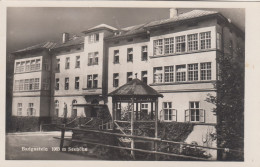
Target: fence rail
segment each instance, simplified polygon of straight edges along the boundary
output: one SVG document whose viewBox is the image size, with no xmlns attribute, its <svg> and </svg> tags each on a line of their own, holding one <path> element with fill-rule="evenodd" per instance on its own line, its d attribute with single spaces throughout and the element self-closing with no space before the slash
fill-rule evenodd
<svg viewBox="0 0 260 167">
<path fill-rule="evenodd" d="M 183 142 L 179 142 L 166 140 L 162 140 L 161 138 L 157 138 L 140 136 L 131 135 L 115 133 L 104 131 L 93 130 L 85 129 L 74 128 L 64 127 L 58 127 L 62 130 L 68 130 L 86 132 L 99 133 L 103 134 L 112 135 L 120 137 L 124 137 L 134 139 L 138 139 L 143 140 L 152 141 L 156 143 L 160 142 L 165 143 L 174 144 L 178 144 L 188 146 L 195 148 L 201 148 L 215 150 L 221 150 L 225 152 L 231 152 L 231 151 L 239 153 L 243 153 L 243 151 L 225 148 L 209 147 L 197 145 L 189 144 Z M 182 157 L 191 158 L 191 156 L 177 154 L 171 153 L 166 153 L 162 152 L 145 150 L 132 148 L 123 147 L 115 146 L 109 146 L 104 144 L 98 143 L 93 143 L 91 144 L 101 145 L 109 147 L 112 147 L 120 149 L 124 149 L 133 151 L 137 151 L 149 153 L 159 154 L 163 155 L 176 156 Z M 208 160 L 208 159 L 196 157 L 193 157 L 193 159 L 202 160 Z M 72 138 L 71 141 L 84 142 L 86 141 L 77 140 L 72 140 Z M 61 141 L 66 139 L 58 138 L 62 140 Z M 66 140 L 68 140 L 67 138 Z"/>
</svg>

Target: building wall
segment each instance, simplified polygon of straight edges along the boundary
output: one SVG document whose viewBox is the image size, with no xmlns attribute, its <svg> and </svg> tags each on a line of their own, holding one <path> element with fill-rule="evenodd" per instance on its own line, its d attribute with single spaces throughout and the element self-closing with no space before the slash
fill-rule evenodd
<svg viewBox="0 0 260 167">
<path fill-rule="evenodd" d="M 46 109 L 46 106 L 49 106 L 50 102 L 50 89 L 44 90 L 43 89 L 43 81 L 48 78 L 50 78 L 50 74 L 51 61 L 49 53 L 46 51 L 34 51 L 36 52 L 22 53 L 18 55 L 15 55 L 16 57 L 14 69 L 15 73 L 14 72 L 14 83 L 15 83 L 16 80 L 20 80 L 31 79 L 39 78 L 39 89 L 28 90 L 22 89 L 24 90 L 15 90 L 15 84 L 14 84 L 13 85 L 13 110 L 12 114 L 17 116 L 17 105 L 18 103 L 22 103 L 23 111 L 22 116 L 27 116 L 27 110 L 29 103 L 33 103 L 33 107 L 35 111 L 36 112 L 34 116 L 49 116 L 49 110 Z M 16 72 L 16 62 L 24 62 L 29 61 L 32 60 L 40 60 L 40 67 L 38 70 L 30 71 Z M 47 70 L 43 67 L 45 67 L 44 63 L 48 66 Z M 51 84 L 49 79 L 49 89 Z M 49 63 L 45 63 L 45 62 L 45 61 Z"/>
<path fill-rule="evenodd" d="M 40 108 L 41 98 L 40 96 L 32 97 L 29 96 L 17 97 L 14 96 L 13 98 L 12 107 L 12 115 L 14 116 L 18 116 L 17 112 L 18 104 L 18 103 L 22 103 L 22 115 L 18 115 L 21 116 L 27 116 L 27 111 L 28 109 L 29 103 L 33 103 L 33 107 L 35 110 L 35 116 L 38 117 L 40 116 Z"/>
<path fill-rule="evenodd" d="M 64 111 L 65 103 L 67 104 L 67 117 L 71 117 L 73 116 L 72 111 L 72 104 L 73 100 L 76 100 L 77 102 L 77 104 L 84 104 L 86 103 L 84 97 L 79 95 L 80 96 L 75 95 L 73 96 L 57 96 L 53 98 L 51 108 L 52 106 L 52 116 L 54 116 L 55 106 L 55 101 L 58 100 L 59 102 L 59 112 L 58 116 L 61 117 L 65 116 L 64 115 Z M 73 108 L 77 109 L 77 116 L 85 116 L 84 109 L 83 107 L 75 107 Z"/>
<path fill-rule="evenodd" d="M 195 101 L 200 103 L 200 109 L 206 110 L 205 111 L 205 122 L 202 123 L 207 123 L 212 124 L 216 123 L 216 117 L 213 111 L 215 107 L 215 105 L 206 101 L 206 98 L 210 96 L 207 95 L 210 94 L 213 96 L 217 94 L 213 91 L 211 92 L 188 92 L 168 93 L 163 93 L 164 98 L 159 98 L 158 103 L 159 113 L 158 113 L 160 117 L 158 118 L 163 121 L 164 121 L 163 114 L 163 102 L 172 102 L 172 108 L 176 110 L 177 110 L 177 122 L 185 122 L 185 110 L 189 109 L 191 107 L 190 106 L 189 102 L 195 102 Z"/>
</svg>

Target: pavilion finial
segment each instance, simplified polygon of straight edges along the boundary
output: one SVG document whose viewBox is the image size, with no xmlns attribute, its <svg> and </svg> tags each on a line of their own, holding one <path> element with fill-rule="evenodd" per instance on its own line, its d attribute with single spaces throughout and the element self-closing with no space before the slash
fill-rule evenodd
<svg viewBox="0 0 260 167">
<path fill-rule="evenodd" d="M 135 78 L 137 78 L 137 73 L 135 73 Z"/>
</svg>

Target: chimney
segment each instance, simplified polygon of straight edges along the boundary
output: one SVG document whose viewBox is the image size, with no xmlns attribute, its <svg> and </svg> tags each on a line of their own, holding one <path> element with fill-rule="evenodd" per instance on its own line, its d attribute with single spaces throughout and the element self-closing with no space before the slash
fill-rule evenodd
<svg viewBox="0 0 260 167">
<path fill-rule="evenodd" d="M 69 33 L 64 32 L 62 35 L 62 43 L 66 43 L 69 39 Z"/>
<path fill-rule="evenodd" d="M 173 18 L 178 16 L 178 9 L 174 8 L 170 8 L 170 18 Z"/>
</svg>

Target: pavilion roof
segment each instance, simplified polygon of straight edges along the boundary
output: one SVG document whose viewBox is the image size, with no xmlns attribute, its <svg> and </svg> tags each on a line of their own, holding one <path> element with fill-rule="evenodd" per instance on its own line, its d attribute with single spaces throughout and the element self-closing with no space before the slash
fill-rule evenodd
<svg viewBox="0 0 260 167">
<path fill-rule="evenodd" d="M 136 78 L 129 82 L 125 84 L 108 94 L 110 96 L 150 96 L 159 97 L 163 97 L 163 95 L 159 93 L 154 89 L 145 83 L 140 80 Z"/>
</svg>

